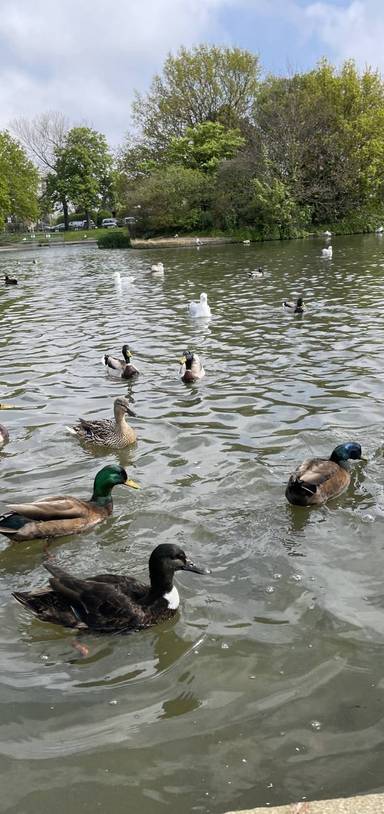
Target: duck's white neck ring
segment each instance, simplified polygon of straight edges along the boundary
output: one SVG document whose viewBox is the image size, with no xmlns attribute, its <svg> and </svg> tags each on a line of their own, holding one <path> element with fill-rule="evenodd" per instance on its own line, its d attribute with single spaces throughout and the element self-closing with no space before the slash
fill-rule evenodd
<svg viewBox="0 0 384 814">
<path fill-rule="evenodd" d="M 163 598 L 167 601 L 169 610 L 175 610 L 179 607 L 180 599 L 179 594 L 177 589 L 174 585 L 170 591 L 163 594 Z"/>
</svg>

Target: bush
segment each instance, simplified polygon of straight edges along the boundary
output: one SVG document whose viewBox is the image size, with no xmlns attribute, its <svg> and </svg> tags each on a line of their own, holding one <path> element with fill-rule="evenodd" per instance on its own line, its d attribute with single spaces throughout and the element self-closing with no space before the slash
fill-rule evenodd
<svg viewBox="0 0 384 814">
<path fill-rule="evenodd" d="M 111 229 L 103 235 L 98 238 L 97 242 L 98 248 L 103 249 L 120 249 L 131 248 L 131 243 L 130 238 L 127 232 L 123 231 L 118 231 L 115 229 Z"/>
</svg>

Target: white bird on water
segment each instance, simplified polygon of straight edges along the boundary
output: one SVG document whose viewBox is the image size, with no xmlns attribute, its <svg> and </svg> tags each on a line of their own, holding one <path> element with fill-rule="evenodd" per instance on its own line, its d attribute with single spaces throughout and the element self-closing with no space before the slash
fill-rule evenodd
<svg viewBox="0 0 384 814">
<path fill-rule="evenodd" d="M 332 259 L 333 250 L 331 245 L 328 247 L 326 247 L 322 249 L 322 255 L 320 255 L 324 258 Z"/>
<path fill-rule="evenodd" d="M 114 281 L 117 288 L 121 288 L 122 284 L 127 283 L 133 282 L 136 278 L 132 276 L 125 276 L 121 277 L 120 272 L 115 271 L 113 274 Z"/>
<path fill-rule="evenodd" d="M 162 262 L 158 262 L 158 263 L 151 266 L 151 272 L 156 275 L 163 276 L 164 274 L 164 266 Z"/>
<path fill-rule="evenodd" d="M 383 234 L 384 231 L 384 227 L 382 226 L 380 226 L 376 228 L 375 231 L 376 234 Z"/>
<path fill-rule="evenodd" d="M 211 310 L 208 304 L 207 299 L 207 295 L 204 291 L 200 295 L 200 302 L 191 301 L 189 305 L 189 313 L 191 317 L 198 318 L 207 318 L 211 317 Z"/>
<path fill-rule="evenodd" d="M 328 230 L 326 230 L 323 234 L 326 238 L 330 238 L 332 236 L 332 232 Z"/>
<path fill-rule="evenodd" d="M 251 241 L 248 239 L 244 240 L 243 239 L 243 244 L 246 245 L 250 245 Z"/>
</svg>

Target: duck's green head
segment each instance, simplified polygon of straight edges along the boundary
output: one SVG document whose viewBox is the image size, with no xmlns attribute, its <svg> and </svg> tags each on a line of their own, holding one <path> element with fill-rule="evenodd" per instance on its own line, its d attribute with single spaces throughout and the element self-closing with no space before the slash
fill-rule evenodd
<svg viewBox="0 0 384 814">
<path fill-rule="evenodd" d="M 339 445 L 334 449 L 330 457 L 330 460 L 335 462 L 341 464 L 349 459 L 360 459 L 362 456 L 362 452 L 360 444 L 356 442 L 347 442 L 347 443 Z"/>
<path fill-rule="evenodd" d="M 111 498 L 111 492 L 114 486 L 121 485 L 133 488 L 140 488 L 138 484 L 132 480 L 128 479 L 127 471 L 122 467 L 118 465 L 113 464 L 104 467 L 98 472 L 95 478 L 92 499 L 93 501 L 102 503 Z"/>
<path fill-rule="evenodd" d="M 129 364 L 132 357 L 132 354 L 127 344 L 124 344 L 122 348 L 122 354 L 127 364 Z"/>
</svg>

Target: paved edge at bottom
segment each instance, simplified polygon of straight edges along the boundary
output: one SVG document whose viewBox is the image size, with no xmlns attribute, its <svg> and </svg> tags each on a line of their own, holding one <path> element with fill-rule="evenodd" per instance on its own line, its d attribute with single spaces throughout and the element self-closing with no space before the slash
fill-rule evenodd
<svg viewBox="0 0 384 814">
<path fill-rule="evenodd" d="M 371 794 L 361 796 L 323 800 L 319 801 L 304 801 L 281 806 L 272 806 L 255 808 L 234 812 L 226 812 L 226 814 L 384 814 L 384 794 Z"/>
</svg>

